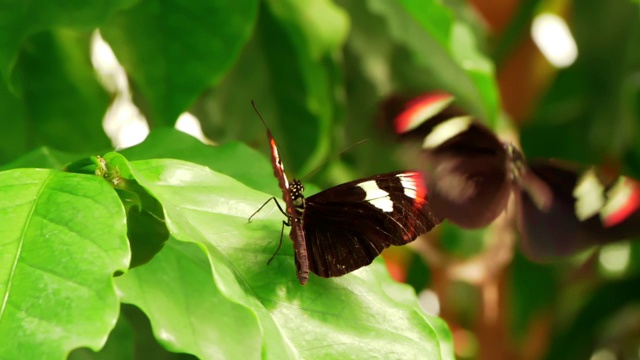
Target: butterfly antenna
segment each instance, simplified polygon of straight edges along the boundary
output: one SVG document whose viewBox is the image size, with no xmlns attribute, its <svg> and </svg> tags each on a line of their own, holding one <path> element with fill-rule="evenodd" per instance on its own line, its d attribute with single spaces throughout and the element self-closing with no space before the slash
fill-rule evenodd
<svg viewBox="0 0 640 360">
<path fill-rule="evenodd" d="M 339 157 L 344 153 L 348 151 L 356 146 L 363 144 L 369 141 L 371 139 L 364 139 L 350 145 L 342 150 L 336 154 L 336 157 Z M 300 181 L 317 171 L 322 167 L 326 165 L 329 160 L 329 159 L 324 160 L 324 161 L 300 178 Z"/>
<path fill-rule="evenodd" d="M 269 132 L 269 128 L 266 123 L 259 111 L 258 112 L 257 106 L 256 106 L 254 101 L 252 100 L 251 99 L 251 103 L 255 112 L 259 117 L 263 124 L 267 129 Z"/>
<path fill-rule="evenodd" d="M 254 101 L 252 100 L 251 99 L 251 103 L 255 112 L 259 117 L 265 127 L 267 131 L 267 136 L 268 134 L 269 141 L 273 141 L 275 144 L 275 139 L 272 134 L 269 127 L 268 126 L 260 113 L 257 108 Z"/>
</svg>

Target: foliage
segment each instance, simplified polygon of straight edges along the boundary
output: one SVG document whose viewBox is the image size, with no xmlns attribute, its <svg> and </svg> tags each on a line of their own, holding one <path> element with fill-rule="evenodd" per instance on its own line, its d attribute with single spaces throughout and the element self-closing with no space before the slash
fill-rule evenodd
<svg viewBox="0 0 640 360">
<path fill-rule="evenodd" d="M 291 176 L 309 174 L 321 188 L 375 173 L 403 168 L 402 151 L 389 140 L 379 111 L 382 100 L 393 94 L 412 95 L 438 88 L 454 94 L 462 107 L 496 129 L 503 129 L 509 115 L 503 112 L 492 58 L 504 67 L 541 1 L 525 2 L 521 14 L 501 37 L 490 38 L 468 4 L 460 1 L 425 1 L 263 0 L 181 2 L 176 0 L 93 0 L 82 2 L 13 1 L 0 4 L 0 227 L 0 359 L 33 358 L 269 358 L 454 358 L 452 334 L 475 334 L 481 349 L 474 352 L 456 342 L 456 356 L 493 358 L 484 349 L 495 349 L 518 359 L 540 335 L 549 344 L 533 356 L 563 359 L 583 358 L 608 340 L 628 334 L 616 319 L 622 312 L 637 316 L 638 295 L 632 285 L 638 276 L 640 247 L 631 244 L 631 261 L 624 278 L 613 281 L 600 273 L 596 261 L 578 258 L 555 264 L 533 264 L 507 245 L 513 227 L 466 232 L 444 224 L 431 241 L 416 244 L 417 252 L 402 249 L 389 252 L 386 258 L 407 260 L 406 281 L 419 291 L 428 286 L 440 294 L 443 319 L 427 314 L 419 307 L 413 288 L 391 280 L 382 260 L 338 279 L 312 277 L 304 288 L 296 282 L 292 247 L 286 240 L 271 265 L 265 264 L 276 250 L 283 218 L 275 206 L 266 207 L 251 224 L 246 219 L 271 196 L 280 196 L 267 156 L 265 131 L 249 103 L 253 99 L 275 135 Z M 575 9 L 572 26 L 582 55 L 575 65 L 551 75 L 535 110 L 520 118 L 525 153 L 595 163 L 605 162 L 638 176 L 638 153 L 638 6 L 621 0 L 606 6 L 591 0 Z M 98 29 L 128 74 L 134 101 L 147 120 L 152 132 L 142 144 L 115 152 L 101 125 L 107 109 L 118 95 L 100 83 L 90 60 L 90 41 Z M 197 116 L 206 135 L 219 145 L 209 146 L 171 128 L 185 110 Z M 486 322 L 486 291 L 497 288 L 500 306 L 495 322 Z M 479 277 L 463 277 L 468 264 L 480 265 Z M 338 158 L 337 152 L 363 139 L 372 139 Z M 496 249 L 507 249 L 506 261 L 498 260 Z"/>
</svg>

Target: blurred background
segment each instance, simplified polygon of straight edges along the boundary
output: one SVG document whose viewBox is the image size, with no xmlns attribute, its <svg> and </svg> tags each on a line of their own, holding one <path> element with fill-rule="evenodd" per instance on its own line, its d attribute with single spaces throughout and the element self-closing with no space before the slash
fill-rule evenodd
<svg viewBox="0 0 640 360">
<path fill-rule="evenodd" d="M 264 130 L 249 101 L 253 100 L 275 135 L 289 173 L 324 188 L 364 176 L 411 167 L 411 154 L 394 141 L 383 106 L 390 97 L 407 98 L 439 89 L 455 95 L 457 104 L 495 130 L 502 138 L 519 143 L 527 157 L 559 158 L 584 164 L 596 164 L 640 179 L 640 6 L 636 0 L 563 0 L 325 1 L 204 1 L 188 5 L 175 2 L 122 0 L 115 2 L 94 1 L 72 7 L 60 3 L 37 7 L 16 3 L 0 5 L 0 75 L 0 166 L 13 167 L 27 156 L 32 160 L 54 153 L 61 164 L 87 155 L 135 145 L 156 129 L 174 127 L 212 145 L 241 141 L 268 154 Z M 640 359 L 640 246 L 631 239 L 548 264 L 531 263 L 521 255 L 510 210 L 494 224 L 478 231 L 464 231 L 445 223 L 430 236 L 407 247 L 391 249 L 384 254 L 392 276 L 414 287 L 425 310 L 446 319 L 452 332 L 458 359 Z M 364 139 L 370 140 L 339 155 L 340 151 Z M 279 193 L 274 180 L 272 193 Z M 43 161 L 41 166 L 57 166 Z"/>
</svg>

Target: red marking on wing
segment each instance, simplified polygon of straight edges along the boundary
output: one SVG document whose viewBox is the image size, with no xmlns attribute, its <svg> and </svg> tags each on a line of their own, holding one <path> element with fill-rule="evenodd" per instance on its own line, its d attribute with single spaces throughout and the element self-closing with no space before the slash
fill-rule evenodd
<svg viewBox="0 0 640 360">
<path fill-rule="evenodd" d="M 639 209 L 640 209 L 640 190 L 639 183 L 633 181 L 628 179 L 624 179 L 630 182 L 632 187 L 632 191 L 630 195 L 626 200 L 626 202 L 603 220 L 604 226 L 607 227 L 611 227 L 616 225 L 622 222 L 626 219 L 633 213 Z"/>
<path fill-rule="evenodd" d="M 421 213 L 427 201 L 426 196 L 427 198 L 426 176 L 420 172 L 409 172 L 404 174 L 404 182 L 409 184 L 402 184 L 406 187 L 409 187 L 415 191 L 415 196 L 413 199 L 413 210 L 415 214 Z M 402 236 L 406 243 L 414 240 L 419 234 L 416 229 L 416 224 L 412 222 L 408 222 L 406 225 L 407 232 Z"/>
<path fill-rule="evenodd" d="M 416 116 L 424 109 L 441 101 L 445 101 L 452 97 L 450 94 L 442 92 L 434 92 L 418 96 L 405 104 L 405 110 L 400 113 L 394 120 L 394 129 L 397 134 L 401 134 L 406 132 L 411 129 L 410 127 L 416 120 Z"/>
<path fill-rule="evenodd" d="M 414 207 L 421 208 L 426 202 L 427 191 L 426 182 L 426 177 L 422 173 L 418 172 L 409 172 L 409 177 L 415 186 L 416 194 Z"/>
</svg>

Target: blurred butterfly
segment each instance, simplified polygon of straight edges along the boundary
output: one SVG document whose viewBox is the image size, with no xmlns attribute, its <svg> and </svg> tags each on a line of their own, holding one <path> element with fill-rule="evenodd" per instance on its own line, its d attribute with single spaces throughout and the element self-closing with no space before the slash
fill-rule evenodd
<svg viewBox="0 0 640 360">
<path fill-rule="evenodd" d="M 523 250 L 532 259 L 544 259 L 571 254 L 591 246 L 640 236 L 640 182 L 624 176 L 607 176 L 594 167 L 583 169 L 573 164 L 551 159 L 526 161 L 523 155 L 514 145 L 502 142 L 483 124 L 450 105 L 454 97 L 440 92 L 423 95 L 408 102 L 393 120 L 394 132 L 408 139 L 419 139 L 426 168 L 430 205 L 436 215 L 464 228 L 476 228 L 486 226 L 504 211 L 512 193 L 516 195 L 519 228 L 523 241 Z"/>
</svg>

